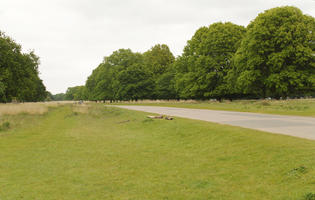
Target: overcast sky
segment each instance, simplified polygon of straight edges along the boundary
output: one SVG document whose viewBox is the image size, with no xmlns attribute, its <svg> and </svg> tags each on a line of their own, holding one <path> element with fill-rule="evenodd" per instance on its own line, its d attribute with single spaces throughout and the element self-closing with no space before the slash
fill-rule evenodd
<svg viewBox="0 0 315 200">
<path fill-rule="evenodd" d="M 41 77 L 48 91 L 54 94 L 66 91 L 68 87 L 84 85 L 87 78 L 103 59 L 104 56 L 109 56 L 112 52 L 121 48 L 129 48 L 136 52 L 144 52 L 156 44 L 167 44 L 175 56 L 181 54 L 184 46 L 198 28 L 202 26 L 207 26 L 212 23 L 220 21 L 224 22 L 228 21 L 245 26 L 261 12 L 267 9 L 279 6 L 292 5 L 298 7 L 306 14 L 315 17 L 315 0 L 192 0 L 0 0 L 0 29 L 22 46 L 24 51 L 35 50 L 35 54 L 40 57 L 41 64 L 39 68 Z"/>
</svg>

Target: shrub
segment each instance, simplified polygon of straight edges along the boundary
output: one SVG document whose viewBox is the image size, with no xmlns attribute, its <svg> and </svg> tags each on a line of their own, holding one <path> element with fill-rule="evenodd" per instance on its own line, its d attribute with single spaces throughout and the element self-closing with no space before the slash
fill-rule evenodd
<svg viewBox="0 0 315 200">
<path fill-rule="evenodd" d="M 10 124 L 7 120 L 6 122 L 3 122 L 0 127 L 0 131 L 4 131 L 9 129 L 10 128 Z"/>
</svg>

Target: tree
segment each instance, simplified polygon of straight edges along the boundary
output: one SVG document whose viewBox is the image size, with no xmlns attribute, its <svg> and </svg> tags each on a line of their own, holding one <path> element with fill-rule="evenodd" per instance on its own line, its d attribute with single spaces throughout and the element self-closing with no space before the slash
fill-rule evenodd
<svg viewBox="0 0 315 200">
<path fill-rule="evenodd" d="M 66 95 L 63 93 L 57 93 L 59 94 L 52 95 L 52 100 L 57 101 L 62 101 L 66 100 Z"/>
<path fill-rule="evenodd" d="M 109 56 L 104 58 L 104 60 L 93 72 L 91 76 L 87 79 L 86 86 L 89 100 L 135 100 L 143 98 L 150 98 L 153 91 L 152 73 L 144 67 L 144 62 L 143 55 L 139 53 L 135 53 L 128 49 L 121 49 L 114 52 Z"/>
<path fill-rule="evenodd" d="M 176 66 L 178 74 L 176 76 L 176 87 L 181 98 L 205 99 L 208 98 L 218 98 L 220 99 L 229 95 L 227 84 L 225 77 L 231 68 L 231 61 L 234 54 L 238 48 L 245 33 L 245 28 L 241 26 L 230 23 L 231 22 L 223 23 L 219 22 L 213 24 L 208 27 L 202 27 L 196 31 L 195 35 L 187 43 L 183 55 L 176 60 Z"/>
<path fill-rule="evenodd" d="M 314 92 L 315 88 L 314 73 L 315 75 L 315 65 L 313 53 L 314 52 L 315 30 L 315 21 L 313 17 L 304 15 L 298 8 L 288 6 L 284 7 L 279 7 L 268 10 L 260 14 L 248 25 L 246 37 L 244 39 L 234 58 L 234 68 L 230 75 L 233 84 L 237 86 L 239 92 L 245 95 L 251 95 L 264 98 L 268 96 L 278 98 L 282 97 L 306 95 Z"/>
<path fill-rule="evenodd" d="M 154 89 L 156 97 L 159 99 L 168 99 L 166 100 L 173 99 L 177 99 L 178 97 L 178 96 L 175 89 L 175 76 L 176 72 L 173 66 L 172 66 L 168 68 L 167 71 L 158 77 L 155 83 L 155 89 Z"/>
<path fill-rule="evenodd" d="M 160 45 L 161 44 L 157 44 L 148 51 L 143 54 L 144 58 L 144 62 L 149 71 L 151 71 L 152 72 L 154 77 L 158 76 L 164 73 L 170 65 L 171 64 L 175 61 L 175 57 L 174 56 L 171 52 L 168 46 L 164 44 Z"/>
<path fill-rule="evenodd" d="M 90 100 L 112 100 L 114 99 L 113 95 L 112 86 L 112 81 L 113 79 L 111 71 L 111 66 L 107 63 L 101 63 L 92 73 L 88 78 L 86 82 L 87 98 Z"/>
<path fill-rule="evenodd" d="M 0 94 L 0 102 L 10 102 L 13 98 L 22 101 L 43 101 L 46 97 L 46 90 L 44 85 L 39 77 L 39 73 L 38 69 L 39 63 L 39 58 L 32 52 L 26 53 L 22 53 L 21 46 L 9 37 L 4 34 L 0 32 Z"/>
<path fill-rule="evenodd" d="M 168 99 L 174 97 L 174 85 L 172 79 L 174 78 L 174 74 L 172 73 L 170 69 L 172 64 L 174 63 L 175 59 L 174 55 L 171 52 L 168 46 L 164 44 L 157 44 L 149 50 L 143 54 L 144 60 L 144 64 L 147 71 L 150 72 L 155 85 L 152 94 L 149 96 L 155 99 Z M 170 92 L 167 95 L 166 92 Z M 171 84 L 173 85 L 168 85 Z"/>
<path fill-rule="evenodd" d="M 148 99 L 151 97 L 154 86 L 154 81 L 153 81 L 151 73 L 144 68 L 143 65 L 139 64 L 135 64 L 119 72 L 117 78 L 117 83 L 120 86 L 116 94 L 117 99 L 122 100 L 133 100 L 137 101 L 139 99 Z"/>
<path fill-rule="evenodd" d="M 0 101 L 1 99 L 0 103 L 2 100 L 2 102 L 6 102 L 5 90 L 6 88 L 5 89 L 5 84 L 4 83 L 0 81 Z"/>
<path fill-rule="evenodd" d="M 66 100 L 85 100 L 87 99 L 87 95 L 85 86 L 76 86 L 74 87 L 69 87 L 66 92 L 65 97 Z"/>
<path fill-rule="evenodd" d="M 46 96 L 45 101 L 53 101 L 54 99 L 54 98 L 51 92 L 47 91 L 46 92 Z"/>
</svg>

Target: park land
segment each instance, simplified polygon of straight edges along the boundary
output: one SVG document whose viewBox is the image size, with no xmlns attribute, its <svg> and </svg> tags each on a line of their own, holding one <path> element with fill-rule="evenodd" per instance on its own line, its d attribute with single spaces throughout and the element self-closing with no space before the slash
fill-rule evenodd
<svg viewBox="0 0 315 200">
<path fill-rule="evenodd" d="M 13 199 L 158 199 L 297 199 L 314 199 L 315 193 L 315 141 L 241 128 L 194 120 L 179 118 L 171 120 L 148 119 L 146 113 L 120 109 L 93 103 L 83 104 L 70 103 L 0 104 L 0 189 L 0 199 L 6 200 Z M 295 112 L 307 113 L 308 116 L 314 116 L 314 101 L 310 100 L 299 100 L 301 104 L 294 104 L 291 110 Z M 261 103 L 260 110 L 281 102 L 250 102 L 248 107 Z M 204 103 L 199 106 L 220 106 L 220 103 Z M 281 111 L 290 107 L 278 106 Z M 242 105 L 242 101 L 235 104 Z M 182 106 L 179 102 L 176 106 Z"/>
</svg>

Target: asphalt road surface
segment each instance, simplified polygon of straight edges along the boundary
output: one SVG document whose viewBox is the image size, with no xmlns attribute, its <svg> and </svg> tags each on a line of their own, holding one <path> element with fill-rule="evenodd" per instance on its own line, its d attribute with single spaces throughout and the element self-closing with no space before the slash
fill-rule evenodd
<svg viewBox="0 0 315 200">
<path fill-rule="evenodd" d="M 288 116 L 278 115 L 265 114 L 251 113 L 241 112 L 223 111 L 200 109 L 175 108 L 171 107 L 143 106 L 117 106 L 115 107 L 123 108 L 131 110 L 142 111 L 151 113 L 155 113 L 164 115 L 173 116 L 206 121 L 229 125 L 237 126 L 247 128 L 259 130 L 268 132 L 281 134 L 293 136 L 303 138 L 315 140 L 315 118 L 309 117 Z"/>
</svg>

